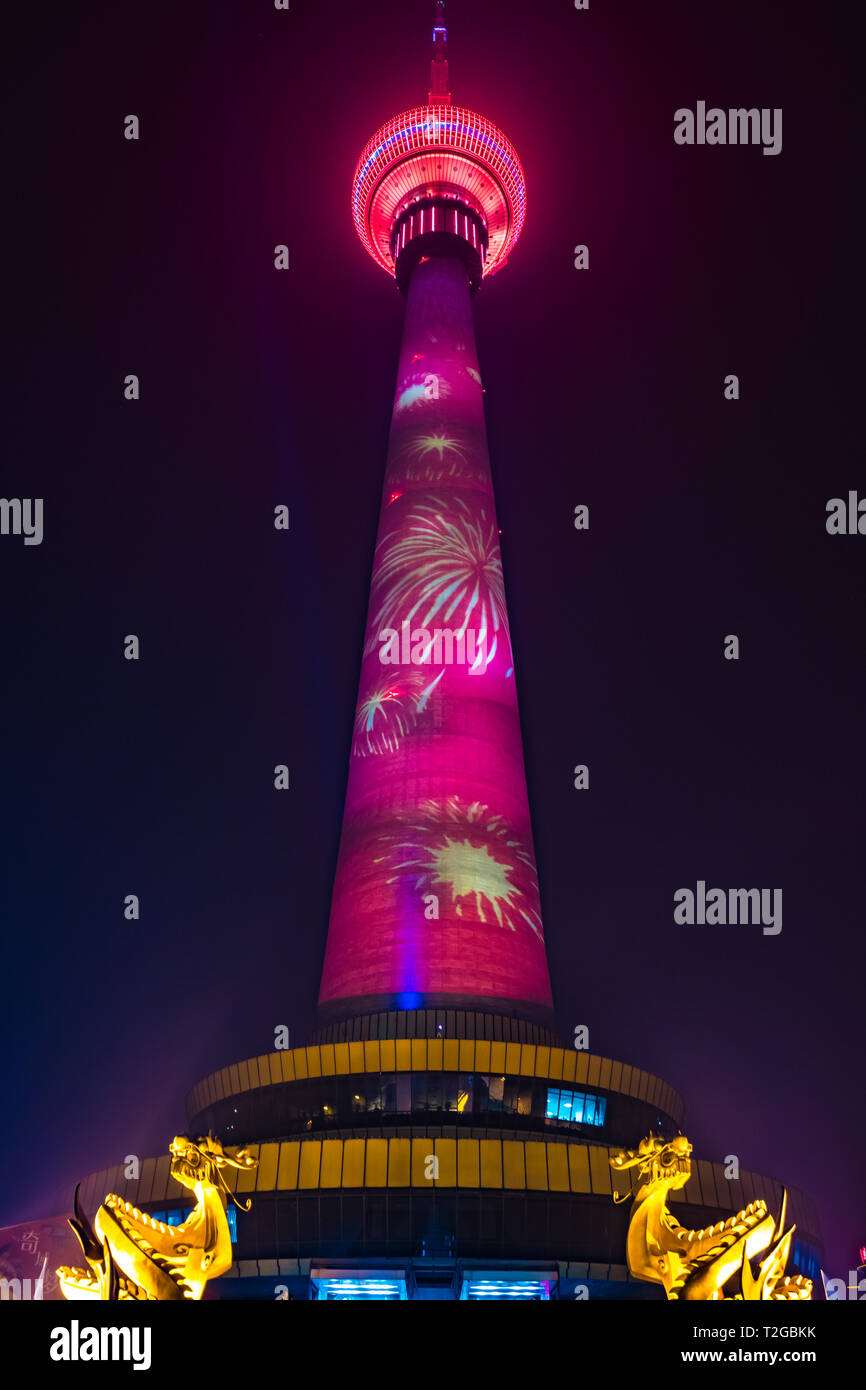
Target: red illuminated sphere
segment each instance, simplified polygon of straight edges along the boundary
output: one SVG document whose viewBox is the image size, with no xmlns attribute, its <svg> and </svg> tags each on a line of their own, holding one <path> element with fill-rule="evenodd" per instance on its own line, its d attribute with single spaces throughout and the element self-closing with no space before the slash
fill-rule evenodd
<svg viewBox="0 0 866 1390">
<path fill-rule="evenodd" d="M 359 237 L 375 262 L 394 275 L 404 290 L 412 267 L 424 255 L 435 254 L 442 238 L 459 238 L 474 288 L 504 265 L 524 226 L 526 200 L 524 171 L 514 148 L 502 132 L 487 119 L 465 108 L 445 104 L 416 107 L 393 118 L 375 132 L 360 157 L 353 180 L 352 211 Z"/>
</svg>

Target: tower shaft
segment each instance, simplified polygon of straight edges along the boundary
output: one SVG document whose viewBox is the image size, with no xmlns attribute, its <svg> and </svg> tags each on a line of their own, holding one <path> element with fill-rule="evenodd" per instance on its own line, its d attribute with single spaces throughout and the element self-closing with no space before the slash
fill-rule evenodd
<svg viewBox="0 0 866 1390">
<path fill-rule="evenodd" d="M 405 320 L 362 664 L 342 835 L 319 1004 L 322 1022 L 387 1008 L 486 1007 L 550 1023 L 551 999 L 525 778 L 514 673 L 471 305 L 470 274 L 461 255 L 436 254 L 420 259 L 409 274 Z"/>
</svg>

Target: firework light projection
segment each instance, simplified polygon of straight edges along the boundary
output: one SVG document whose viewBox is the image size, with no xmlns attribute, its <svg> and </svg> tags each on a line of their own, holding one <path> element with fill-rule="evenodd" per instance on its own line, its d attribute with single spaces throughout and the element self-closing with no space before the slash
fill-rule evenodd
<svg viewBox="0 0 866 1390">
<path fill-rule="evenodd" d="M 426 629 L 432 625 L 452 628 L 460 634 L 472 629 L 485 644 L 486 655 L 480 656 L 486 668 L 495 657 L 500 634 L 508 643 L 508 626 L 497 528 L 486 504 L 477 501 L 473 507 L 460 495 L 444 496 L 434 501 L 416 501 L 406 523 L 380 540 L 373 577 L 372 594 L 373 610 L 367 652 L 376 646 L 382 629 L 397 629 L 404 621 Z"/>
<path fill-rule="evenodd" d="M 388 675 L 375 686 L 362 695 L 357 707 L 351 756 L 379 755 L 397 750 L 401 740 L 415 728 L 418 717 L 425 709 L 432 693 L 444 674 L 444 669 L 428 684 L 420 673 L 411 671 Z"/>
<path fill-rule="evenodd" d="M 398 397 L 395 406 L 395 415 L 399 412 L 411 409 L 430 399 L 430 386 L 424 382 L 415 382 L 403 390 Z M 441 394 L 445 394 L 440 385 L 439 390 Z"/>
<path fill-rule="evenodd" d="M 467 433 L 460 434 L 446 424 L 431 423 L 424 433 L 407 433 L 392 449 L 388 478 L 393 482 L 399 477 L 405 485 L 420 483 L 426 487 L 459 480 L 480 490 L 488 491 L 489 470 L 483 454 L 479 460 L 477 442 Z"/>
<path fill-rule="evenodd" d="M 391 885 L 408 879 L 418 894 L 446 894 L 458 918 L 483 922 L 513 931 L 528 927 L 540 941 L 544 940 L 538 904 L 537 872 L 532 851 L 516 838 L 504 819 L 477 801 L 467 805 L 455 796 L 440 802 L 424 800 L 406 824 L 394 828 L 385 838 L 389 847 L 382 859 Z"/>
<path fill-rule="evenodd" d="M 467 451 L 458 439 L 449 436 L 443 432 L 417 436 L 410 443 L 406 451 L 407 461 L 421 472 L 433 466 L 436 476 L 459 476 L 465 467 L 467 459 Z"/>
</svg>

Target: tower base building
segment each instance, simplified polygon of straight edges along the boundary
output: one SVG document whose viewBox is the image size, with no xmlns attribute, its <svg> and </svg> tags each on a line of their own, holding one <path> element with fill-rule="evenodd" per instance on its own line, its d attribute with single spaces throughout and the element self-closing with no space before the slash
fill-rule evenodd
<svg viewBox="0 0 866 1390">
<path fill-rule="evenodd" d="M 417 1009 L 370 1013 L 325 1026 L 310 1045 L 247 1059 L 212 1073 L 195 1086 L 186 1100 L 190 1134 L 212 1131 L 224 1144 L 244 1143 L 259 1160 L 256 1171 L 227 1174 L 238 1199 L 253 1198 L 250 1211 L 232 1211 L 236 1260 L 230 1274 L 208 1285 L 208 1298 L 455 1299 L 665 1298 L 660 1288 L 629 1279 L 625 1259 L 629 1204 L 612 1199 L 628 1192 L 628 1176 L 610 1169 L 609 1153 L 651 1134 L 671 1136 L 682 1127 L 684 1104 L 672 1086 L 636 1066 L 566 1047 L 544 1026 L 498 1013 L 455 1009 Z M 781 1207 L 782 1187 L 778 1180 L 746 1171 L 729 1180 L 721 1163 L 692 1159 L 692 1177 L 670 1206 L 687 1230 L 706 1229 L 762 1197 L 774 1211 Z M 143 1162 L 139 1182 L 125 1181 L 120 1168 L 92 1175 L 82 1187 L 82 1205 L 91 1212 L 110 1190 L 161 1220 L 179 1224 L 188 1210 L 189 1195 L 170 1178 L 168 1155 Z M 809 1197 L 788 1187 L 788 1216 L 797 1226 L 792 1269 L 816 1278 L 821 1247 L 817 1216 Z"/>
</svg>

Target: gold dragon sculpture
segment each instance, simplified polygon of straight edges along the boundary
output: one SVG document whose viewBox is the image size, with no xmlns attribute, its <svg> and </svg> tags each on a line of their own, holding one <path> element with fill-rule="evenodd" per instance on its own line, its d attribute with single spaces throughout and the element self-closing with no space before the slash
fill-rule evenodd
<svg viewBox="0 0 866 1390">
<path fill-rule="evenodd" d="M 175 1137 L 170 1144 L 171 1176 L 195 1194 L 196 1206 L 182 1225 L 172 1226 L 155 1219 L 115 1194 L 109 1194 L 97 1211 L 92 1228 L 80 1207 L 78 1188 L 75 1194 L 75 1216 L 68 1221 L 82 1248 L 87 1268 L 58 1267 L 57 1274 L 63 1296 L 69 1300 L 125 1301 L 130 1300 L 201 1300 L 207 1281 L 224 1273 L 232 1264 L 231 1237 L 226 1213 L 228 1196 L 240 1206 L 229 1191 L 222 1170 L 227 1166 L 246 1171 L 256 1167 L 258 1160 L 241 1148 L 227 1152 L 213 1136 L 195 1138 Z M 250 1198 L 242 1208 L 250 1210 Z"/>
<path fill-rule="evenodd" d="M 785 1232 L 787 1197 L 784 1193 L 778 1223 L 769 1211 L 765 1201 L 757 1200 L 725 1221 L 699 1231 L 687 1231 L 666 1206 L 669 1193 L 683 1188 L 690 1179 L 692 1144 L 682 1135 L 667 1141 L 651 1135 L 641 1141 L 637 1149 L 612 1152 L 609 1162 L 614 1171 L 636 1169 L 630 1193 L 614 1194 L 615 1203 L 633 1197 L 627 1240 L 627 1267 L 634 1278 L 663 1285 L 668 1300 L 806 1300 L 811 1298 L 812 1282 L 800 1275 L 784 1276 L 795 1226 Z M 740 1279 L 735 1292 L 725 1292 L 725 1287 L 736 1275 Z M 764 1256 L 755 1275 L 750 1261 L 759 1254 Z"/>
</svg>

